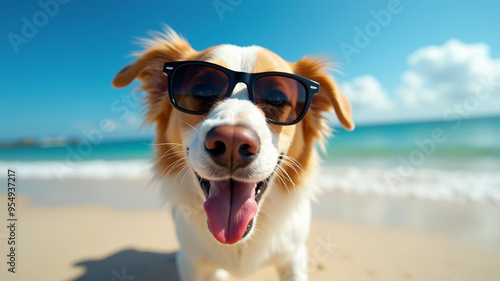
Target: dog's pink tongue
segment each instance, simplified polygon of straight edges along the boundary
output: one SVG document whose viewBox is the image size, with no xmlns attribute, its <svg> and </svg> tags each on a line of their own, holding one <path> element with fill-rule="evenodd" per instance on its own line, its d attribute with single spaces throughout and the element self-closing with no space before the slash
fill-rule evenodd
<svg viewBox="0 0 500 281">
<path fill-rule="evenodd" d="M 245 232 L 248 224 L 253 218 L 257 211 L 257 204 L 255 200 L 255 191 L 257 184 L 233 181 L 231 186 L 230 180 L 225 180 L 221 181 L 210 181 L 211 186 L 208 198 L 203 205 L 206 212 L 210 229 L 214 237 L 220 242 L 226 244 L 233 244 L 239 241 Z"/>
</svg>

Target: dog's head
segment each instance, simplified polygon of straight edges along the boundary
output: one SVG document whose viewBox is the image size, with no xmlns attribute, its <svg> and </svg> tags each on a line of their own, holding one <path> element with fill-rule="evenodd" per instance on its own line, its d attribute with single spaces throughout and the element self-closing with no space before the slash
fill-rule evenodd
<svg viewBox="0 0 500 281">
<path fill-rule="evenodd" d="M 203 199 L 209 229 L 217 241 L 226 244 L 234 244 L 252 232 L 254 220 L 265 197 L 266 189 L 270 184 L 284 192 L 291 192 L 300 185 L 304 177 L 314 166 L 314 142 L 322 143 L 329 131 L 324 113 L 334 110 L 342 125 L 349 130 L 353 128 L 350 105 L 345 96 L 338 91 L 330 76 L 325 71 L 329 64 L 319 59 L 307 57 L 291 64 L 270 51 L 257 46 L 241 47 L 230 45 L 221 45 L 197 52 L 183 39 L 170 30 L 165 34 L 157 34 L 152 40 L 146 40 L 146 51 L 140 54 L 137 61 L 121 70 L 112 82 L 115 87 L 124 87 L 137 78 L 142 82 L 142 88 L 147 94 L 147 121 L 156 125 L 157 163 L 157 172 L 166 177 L 180 177 L 184 186 L 173 186 L 168 188 L 181 189 L 189 182 Z"/>
</svg>

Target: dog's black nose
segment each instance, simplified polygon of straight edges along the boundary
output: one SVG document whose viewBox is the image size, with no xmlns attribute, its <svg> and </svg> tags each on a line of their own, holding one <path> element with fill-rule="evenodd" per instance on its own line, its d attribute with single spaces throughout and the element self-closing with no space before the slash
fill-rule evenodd
<svg viewBox="0 0 500 281">
<path fill-rule="evenodd" d="M 258 154 L 260 149 L 260 141 L 256 132 L 244 126 L 221 126 L 214 128 L 207 133 L 205 140 L 205 148 L 214 162 L 218 165 L 233 170 L 247 166 Z"/>
</svg>

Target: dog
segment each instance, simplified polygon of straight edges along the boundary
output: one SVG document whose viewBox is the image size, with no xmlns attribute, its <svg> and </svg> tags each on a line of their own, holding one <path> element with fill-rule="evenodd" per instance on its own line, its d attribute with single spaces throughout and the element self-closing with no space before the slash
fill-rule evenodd
<svg viewBox="0 0 500 281">
<path fill-rule="evenodd" d="M 331 63 L 320 58 L 307 56 L 295 62 L 288 62 L 269 50 L 258 46 L 242 47 L 227 44 L 215 46 L 201 51 L 194 50 L 186 40 L 170 29 L 165 29 L 142 41 L 145 49 L 133 63 L 123 68 L 114 78 L 113 86 L 118 88 L 128 86 L 135 78 L 141 81 L 140 91 L 145 92 L 145 122 L 155 125 L 155 176 L 162 181 L 162 192 L 171 208 L 181 249 L 177 252 L 176 259 L 180 279 L 184 281 L 213 280 L 224 280 L 231 275 L 242 279 L 264 266 L 275 265 L 281 280 L 308 280 L 307 267 L 308 252 L 305 244 L 309 231 L 312 201 L 316 191 L 313 180 L 318 167 L 319 156 L 316 147 L 324 148 L 325 139 L 331 134 L 326 113 L 334 111 L 342 126 L 349 131 L 354 128 L 349 101 L 338 89 L 327 71 Z"/>
</svg>

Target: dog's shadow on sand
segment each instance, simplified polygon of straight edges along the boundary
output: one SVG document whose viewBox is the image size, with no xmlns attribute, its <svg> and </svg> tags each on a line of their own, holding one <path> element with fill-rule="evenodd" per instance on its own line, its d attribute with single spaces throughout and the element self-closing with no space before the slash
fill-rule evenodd
<svg viewBox="0 0 500 281">
<path fill-rule="evenodd" d="M 75 266 L 84 266 L 87 272 L 72 281 L 93 281 L 97 280 L 108 281 L 130 281 L 134 280 L 147 281 L 168 280 L 179 281 L 178 273 L 176 265 L 176 252 L 166 253 L 143 252 L 131 249 L 126 249 L 99 260 L 86 260 L 75 264 Z"/>
</svg>

